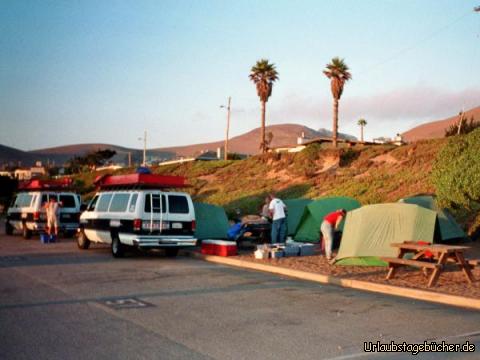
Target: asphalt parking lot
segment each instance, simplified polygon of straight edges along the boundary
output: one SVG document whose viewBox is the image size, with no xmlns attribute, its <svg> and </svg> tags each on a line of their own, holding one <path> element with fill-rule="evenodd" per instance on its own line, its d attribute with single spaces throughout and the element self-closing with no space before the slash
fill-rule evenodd
<svg viewBox="0 0 480 360">
<path fill-rule="evenodd" d="M 25 240 L 19 236 L 5 236 L 2 229 L 0 240 L 0 359 L 318 359 L 409 358 L 408 354 L 373 354 L 364 352 L 364 341 L 421 343 L 428 341 L 475 344 L 480 351 L 480 312 L 472 311 L 329 286 L 212 264 L 185 256 L 169 259 L 158 253 L 143 254 L 133 253 L 123 259 L 113 259 L 107 246 L 95 246 L 85 251 L 78 250 L 72 238 L 53 244 L 41 244 L 37 239 Z M 421 354 L 415 358 L 479 358 L 476 354 L 459 353 Z"/>
</svg>

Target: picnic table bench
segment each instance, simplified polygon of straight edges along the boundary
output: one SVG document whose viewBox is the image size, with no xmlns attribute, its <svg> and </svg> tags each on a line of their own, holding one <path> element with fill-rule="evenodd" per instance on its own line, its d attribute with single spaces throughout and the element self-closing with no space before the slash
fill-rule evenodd
<svg viewBox="0 0 480 360">
<path fill-rule="evenodd" d="M 388 280 L 393 278 L 398 268 L 405 266 L 419 267 L 427 278 L 429 276 L 428 287 L 433 287 L 436 283 L 447 262 L 452 262 L 458 265 L 465 275 L 468 282 L 472 283 L 474 278 L 471 272 L 471 267 L 478 264 L 478 260 L 470 260 L 471 264 L 464 259 L 464 251 L 469 249 L 469 247 L 463 246 L 457 246 L 437 244 L 420 244 L 416 242 L 406 242 L 402 243 L 394 243 L 390 245 L 396 247 L 398 251 L 397 257 L 381 257 L 382 260 L 388 263 L 389 269 L 386 278 Z M 405 259 L 404 256 L 409 253 L 413 254 L 412 259 Z M 428 276 L 428 270 L 432 270 L 431 274 Z"/>
</svg>

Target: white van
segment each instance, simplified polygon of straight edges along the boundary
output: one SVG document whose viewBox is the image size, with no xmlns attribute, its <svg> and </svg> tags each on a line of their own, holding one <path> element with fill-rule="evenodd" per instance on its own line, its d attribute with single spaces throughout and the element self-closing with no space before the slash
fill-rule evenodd
<svg viewBox="0 0 480 360">
<path fill-rule="evenodd" d="M 25 239 L 29 239 L 33 233 L 38 233 L 46 230 L 46 213 L 44 205 L 49 202 L 50 198 L 54 197 L 60 205 L 60 216 L 59 230 L 66 236 L 71 236 L 75 233 L 79 225 L 79 221 L 81 200 L 79 195 L 73 192 L 62 192 L 50 190 L 48 191 L 23 191 L 18 193 L 14 198 L 7 212 L 5 231 L 7 235 L 12 235 L 15 230 L 20 231 Z"/>
<path fill-rule="evenodd" d="M 82 249 L 87 249 L 91 242 L 110 244 L 112 255 L 116 257 L 121 257 L 129 246 L 144 249 L 165 249 L 167 256 L 176 256 L 180 248 L 192 247 L 196 245 L 196 240 L 194 236 L 195 226 L 195 216 L 193 203 L 189 194 L 181 192 L 170 192 L 155 188 L 155 182 L 149 184 L 148 188 L 137 183 L 131 183 L 127 181 L 123 186 L 116 182 L 118 190 L 107 187 L 96 194 L 80 217 L 80 226 L 77 238 L 77 246 Z M 161 176 L 153 175 L 147 175 L 152 179 L 159 182 L 157 187 L 161 187 Z"/>
</svg>

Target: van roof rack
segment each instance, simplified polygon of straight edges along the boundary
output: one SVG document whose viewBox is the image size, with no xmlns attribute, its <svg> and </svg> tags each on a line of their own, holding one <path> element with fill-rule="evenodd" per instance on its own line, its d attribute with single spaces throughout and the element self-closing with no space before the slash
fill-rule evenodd
<svg viewBox="0 0 480 360">
<path fill-rule="evenodd" d="M 71 189 L 73 182 L 72 178 L 63 178 L 61 179 L 51 180 L 33 179 L 20 182 L 18 186 L 18 190 L 22 191 L 37 190 L 52 190 L 50 191 L 58 190 L 62 190 Z"/>
<path fill-rule="evenodd" d="M 174 176 L 150 174 L 134 173 L 135 174 L 117 175 L 110 175 L 108 174 L 96 177 L 94 184 L 101 189 L 142 189 L 175 188 L 180 188 L 189 187 L 184 177 L 180 176 Z"/>
</svg>

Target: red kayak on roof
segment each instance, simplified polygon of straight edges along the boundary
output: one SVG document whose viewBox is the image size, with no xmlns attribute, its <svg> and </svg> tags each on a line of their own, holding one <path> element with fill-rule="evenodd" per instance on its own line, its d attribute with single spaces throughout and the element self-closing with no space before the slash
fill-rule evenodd
<svg viewBox="0 0 480 360">
<path fill-rule="evenodd" d="M 73 180 L 70 178 L 61 178 L 63 179 L 51 180 L 46 180 L 36 179 L 24 181 L 19 183 L 18 188 L 20 190 L 58 190 L 70 188 L 72 186 Z"/>
<path fill-rule="evenodd" d="M 185 178 L 181 176 L 174 176 L 150 174 L 146 174 L 134 173 L 135 174 L 119 175 L 106 175 L 100 176 L 95 179 L 94 184 L 102 189 L 117 187 L 128 187 L 151 188 L 175 188 L 188 187 L 188 185 Z"/>
</svg>

